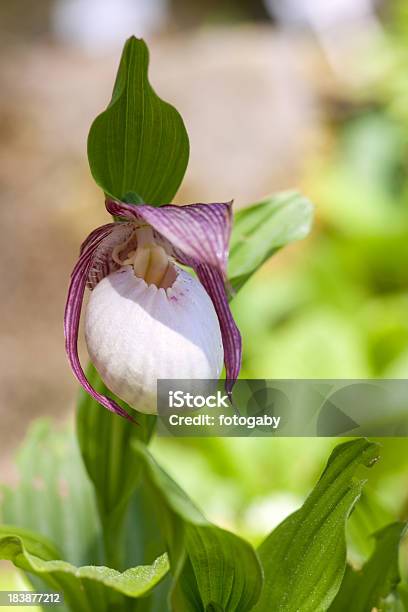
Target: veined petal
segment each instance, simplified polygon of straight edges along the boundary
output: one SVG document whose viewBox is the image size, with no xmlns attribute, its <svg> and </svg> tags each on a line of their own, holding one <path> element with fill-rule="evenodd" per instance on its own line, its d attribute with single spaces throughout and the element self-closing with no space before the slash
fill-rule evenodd
<svg viewBox="0 0 408 612">
<path fill-rule="evenodd" d="M 87 279 L 87 286 L 92 290 L 104 278 L 112 272 L 117 270 L 120 266 L 112 259 L 112 252 L 115 246 L 126 242 L 131 236 L 134 230 L 134 223 L 112 223 L 110 232 L 101 242 L 97 244 L 93 251 L 92 260 Z M 88 242 L 89 236 L 81 248 L 81 254 L 85 246 L 94 244 Z"/>
<path fill-rule="evenodd" d="M 64 319 L 64 329 L 66 344 L 66 350 L 71 367 L 77 379 L 82 386 L 93 398 L 110 411 L 115 413 L 133 422 L 135 421 L 127 412 L 112 400 L 95 391 L 86 378 L 80 363 L 78 352 L 78 339 L 79 325 L 85 288 L 93 265 L 96 252 L 103 247 L 107 240 L 111 242 L 112 236 L 119 224 L 108 224 L 94 230 L 83 243 L 80 257 L 73 271 L 67 297 Z"/>
<path fill-rule="evenodd" d="M 183 206 L 168 205 L 159 207 L 154 207 L 147 205 L 132 205 L 112 200 L 106 200 L 106 208 L 112 215 L 149 224 L 170 246 L 173 255 L 181 264 L 193 267 L 215 306 L 220 325 L 224 348 L 224 357 L 227 376 L 226 389 L 230 392 L 239 373 L 242 355 L 242 342 L 240 333 L 234 321 L 229 306 L 225 288 L 226 270 L 228 254 L 228 248 L 232 225 L 232 203 L 195 204 Z"/>
<path fill-rule="evenodd" d="M 158 207 L 146 205 L 133 205 L 111 200 L 106 200 L 106 208 L 110 214 L 132 220 L 143 221 L 153 227 L 172 247 L 177 259 L 182 258 L 186 264 L 195 267 L 204 262 L 220 270 L 225 276 L 228 254 L 228 248 L 232 225 L 232 203 L 193 204 L 184 206 L 167 205 Z"/>
<path fill-rule="evenodd" d="M 230 394 L 235 382 L 238 377 L 241 366 L 242 348 L 242 342 L 240 333 L 233 318 L 228 302 L 225 290 L 224 281 L 220 272 L 211 266 L 205 264 L 201 264 L 196 268 L 196 272 L 199 279 L 209 295 L 214 305 L 219 321 L 224 350 L 224 357 L 226 372 L 226 390 Z"/>
<path fill-rule="evenodd" d="M 94 243 L 100 240 L 101 237 L 104 237 L 105 233 L 109 233 L 108 230 L 112 230 L 117 223 L 112 222 L 107 224 L 106 224 L 97 228 L 92 231 L 82 243 L 80 247 L 80 254 L 88 251 L 88 247 L 91 248 Z"/>
</svg>

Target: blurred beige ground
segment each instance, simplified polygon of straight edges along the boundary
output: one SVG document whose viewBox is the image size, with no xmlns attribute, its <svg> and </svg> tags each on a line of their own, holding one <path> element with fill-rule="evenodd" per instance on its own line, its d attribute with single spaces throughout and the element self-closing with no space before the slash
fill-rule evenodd
<svg viewBox="0 0 408 612">
<path fill-rule="evenodd" d="M 44 42 L 3 48 L 0 61 L 0 182 L 2 253 L 1 262 L 2 296 L 1 302 L 0 469 L 2 482 L 10 477 L 10 453 L 22 438 L 30 420 L 37 416 L 52 415 L 63 418 L 72 413 L 77 386 L 66 361 L 62 328 L 63 309 L 69 274 L 75 262 L 80 242 L 93 227 L 107 221 L 102 194 L 92 182 L 86 158 L 86 138 L 91 121 L 108 103 L 119 56 L 91 57 L 74 49 Z M 191 161 L 177 202 L 235 200 L 237 206 L 253 201 L 272 191 L 297 185 L 304 158 L 313 146 L 319 111 L 315 83 L 310 79 L 316 55 L 313 42 L 276 33 L 267 26 L 242 26 L 201 30 L 196 33 L 148 40 L 151 51 L 151 80 L 158 93 L 177 107 L 185 119 L 191 142 Z"/>
</svg>

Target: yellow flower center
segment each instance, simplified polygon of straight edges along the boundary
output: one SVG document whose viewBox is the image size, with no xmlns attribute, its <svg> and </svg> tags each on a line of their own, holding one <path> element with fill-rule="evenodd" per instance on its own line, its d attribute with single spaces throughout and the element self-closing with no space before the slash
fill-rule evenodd
<svg viewBox="0 0 408 612">
<path fill-rule="evenodd" d="M 155 243 L 152 228 L 148 225 L 137 227 L 132 235 L 126 242 L 116 246 L 112 252 L 112 259 L 121 266 L 132 265 L 136 277 L 144 279 L 148 285 L 153 284 L 157 287 L 166 289 L 172 286 L 177 276 L 175 268 L 168 254 L 163 247 Z M 124 260 L 120 257 L 124 252 Z M 136 242 L 136 248 L 132 247 Z"/>
</svg>

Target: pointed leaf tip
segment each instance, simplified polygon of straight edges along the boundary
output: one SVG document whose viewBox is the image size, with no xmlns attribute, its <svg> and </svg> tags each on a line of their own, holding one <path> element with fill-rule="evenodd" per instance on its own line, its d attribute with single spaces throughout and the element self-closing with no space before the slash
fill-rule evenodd
<svg viewBox="0 0 408 612">
<path fill-rule="evenodd" d="M 340 587 L 346 566 L 346 550 L 345 527 L 349 515 L 359 498 L 364 481 L 359 478 L 361 468 L 373 466 L 373 459 L 378 456 L 378 445 L 363 438 L 342 443 L 334 449 L 320 478 L 301 508 L 284 520 L 265 540 L 258 549 L 265 576 L 265 586 L 254 612 L 269 612 L 271 605 L 277 610 L 302 610 L 302 612 L 323 612 L 328 610 Z"/>
<path fill-rule="evenodd" d="M 177 191 L 186 170 L 189 154 L 189 140 L 182 118 L 175 108 L 160 98 L 153 89 L 148 79 L 149 52 L 145 41 L 132 36 L 125 43 L 114 87 L 111 101 L 106 109 L 93 121 L 88 138 L 88 157 L 91 171 L 95 180 L 105 193 L 117 199 L 123 199 L 127 192 L 136 192 L 144 200 L 156 205 L 170 202 Z"/>
</svg>

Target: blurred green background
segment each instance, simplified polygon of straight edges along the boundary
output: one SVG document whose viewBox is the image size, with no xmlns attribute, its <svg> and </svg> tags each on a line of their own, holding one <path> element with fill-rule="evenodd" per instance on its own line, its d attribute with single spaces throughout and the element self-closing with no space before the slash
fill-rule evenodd
<svg viewBox="0 0 408 612">
<path fill-rule="evenodd" d="M 296 186 L 316 204 L 315 226 L 309 238 L 275 255 L 234 299 L 233 310 L 244 338 L 243 378 L 362 378 L 379 377 L 406 378 L 408 374 L 408 10 L 405 0 L 308 2 L 189 2 L 180 0 L 133 4 L 71 1 L 24 3 L 20 1 L 0 7 L 3 27 L 0 81 L 6 94 L 0 104 L 1 159 L 0 196 L 3 214 L 5 287 L 3 331 L 0 464 L 2 480 L 14 482 L 13 454 L 30 420 L 46 413 L 64 421 L 72 415 L 75 386 L 65 362 L 60 325 L 67 276 L 82 236 L 99 221 L 104 222 L 101 197 L 87 174 L 85 140 L 90 121 L 106 103 L 121 43 L 128 33 L 144 34 L 151 47 L 153 80 L 162 96 L 172 101 L 185 117 L 192 144 L 191 164 L 177 201 L 184 202 L 235 198 L 239 207 L 275 190 Z M 257 541 L 301 503 L 317 478 L 335 441 L 328 439 L 241 439 L 175 440 L 155 438 L 152 447 L 160 462 L 214 521 Z M 408 518 L 408 440 L 383 440 L 382 461 L 370 472 L 367 499 L 386 518 Z M 350 528 L 356 557 L 362 554 Z M 114 13 L 115 28 L 104 27 Z M 33 312 L 28 320 L 27 299 Z M 17 387 L 23 376 L 28 384 Z"/>
<path fill-rule="evenodd" d="M 309 239 L 274 258 L 255 276 L 234 300 L 233 309 L 245 342 L 243 378 L 406 378 L 408 374 L 408 187 L 407 180 L 408 110 L 408 9 L 405 2 L 383 3 L 375 30 L 353 61 L 352 74 L 347 74 L 350 59 L 346 52 L 340 66 L 344 72 L 321 88 L 322 113 L 318 145 L 304 160 L 299 182 L 302 190 L 316 205 L 315 229 Z M 153 448 L 175 477 L 211 515 L 214 520 L 257 540 L 298 506 L 318 476 L 334 441 L 319 439 L 224 439 L 179 441 L 156 439 Z M 370 474 L 367 496 L 391 515 L 406 519 L 408 512 L 408 441 L 404 439 L 382 440 L 382 461 Z"/>
</svg>

